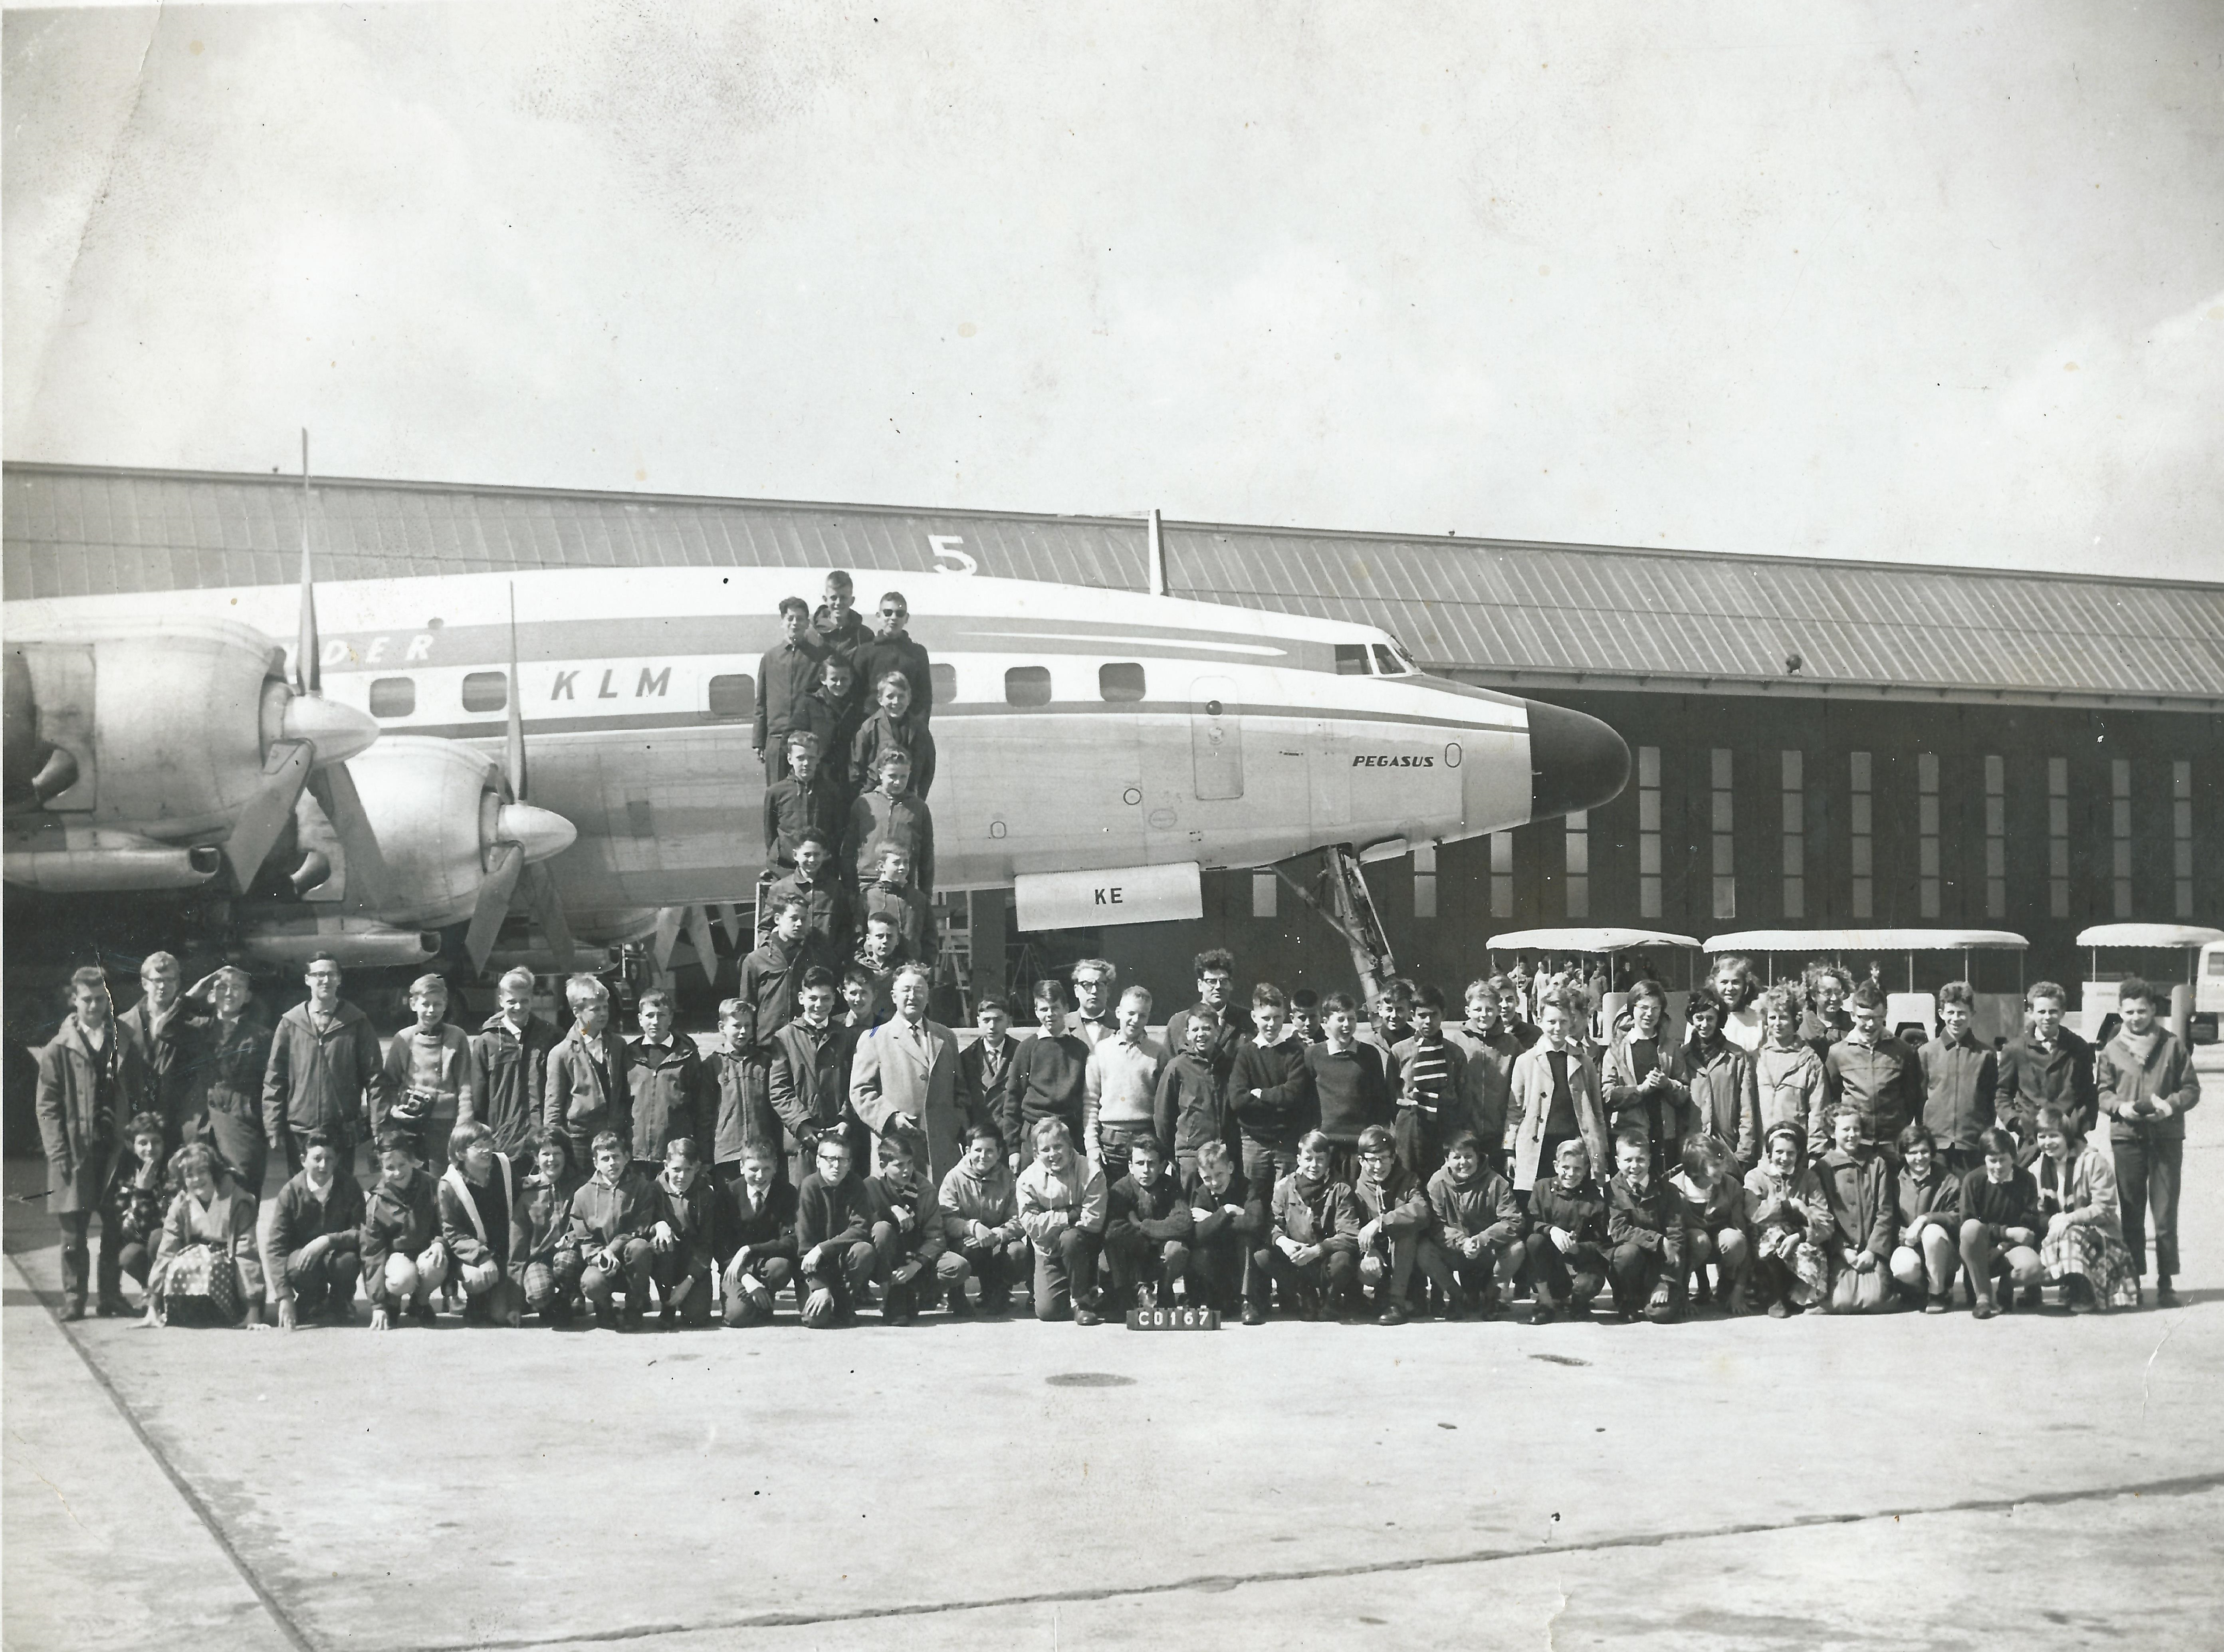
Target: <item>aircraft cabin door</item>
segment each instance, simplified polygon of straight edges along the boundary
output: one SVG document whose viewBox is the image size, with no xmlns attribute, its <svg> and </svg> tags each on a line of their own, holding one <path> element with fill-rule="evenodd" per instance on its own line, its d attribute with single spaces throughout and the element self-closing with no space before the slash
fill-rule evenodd
<svg viewBox="0 0 2224 1652">
<path fill-rule="evenodd" d="M 1223 676 L 1204 676 L 1193 680 L 1191 694 L 1191 731 L 1195 794 L 1199 801 L 1238 800 L 1244 795 L 1243 757 L 1240 712 L 1235 682 Z"/>
</svg>

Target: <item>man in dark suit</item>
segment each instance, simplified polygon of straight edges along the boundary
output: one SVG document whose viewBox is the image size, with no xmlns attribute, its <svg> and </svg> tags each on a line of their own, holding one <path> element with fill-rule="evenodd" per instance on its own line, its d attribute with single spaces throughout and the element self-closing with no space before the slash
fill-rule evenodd
<svg viewBox="0 0 2224 1652">
<path fill-rule="evenodd" d="M 851 1046 L 832 1018 L 837 985 L 831 970 L 814 965 L 803 974 L 799 1014 L 768 1041 L 770 1103 L 785 1129 L 791 1174 L 798 1187 L 813 1168 L 818 1140 L 825 1135 L 846 1135 L 850 1140 L 854 1161 L 864 1155 L 865 1133 L 848 1124 L 847 1065 Z"/>
<path fill-rule="evenodd" d="M 1002 1130 L 1020 1043 L 1010 1036 L 1012 1017 L 1007 1002 L 999 997 L 983 997 L 976 1010 L 980 1039 L 962 1052 L 957 1097 L 969 1129 L 986 1123 Z"/>
</svg>

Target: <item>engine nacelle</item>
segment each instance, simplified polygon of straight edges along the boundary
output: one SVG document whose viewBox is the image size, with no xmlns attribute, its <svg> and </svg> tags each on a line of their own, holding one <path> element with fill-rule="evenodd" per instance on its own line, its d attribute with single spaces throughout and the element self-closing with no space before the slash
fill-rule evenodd
<svg viewBox="0 0 2224 1652">
<path fill-rule="evenodd" d="M 281 653 L 253 628 L 223 621 L 104 620 L 97 634 L 77 626 L 11 625 L 6 674 L 6 778 L 10 813 L 38 808 L 75 825 L 121 827 L 168 843 L 221 840 L 264 788 L 266 764 L 281 739 L 313 739 L 319 766 L 352 756 L 376 739 L 377 725 L 358 711 L 314 697 L 296 697 L 280 674 Z"/>
<path fill-rule="evenodd" d="M 504 801 L 500 768 L 494 759 L 471 748 L 440 739 L 389 736 L 347 764 L 385 865 L 384 891 L 376 916 L 387 924 L 440 926 L 468 920 L 492 870 L 497 844 L 519 843 L 528 863 L 540 861 L 568 847 L 577 836 L 570 823 L 547 811 Z"/>
</svg>

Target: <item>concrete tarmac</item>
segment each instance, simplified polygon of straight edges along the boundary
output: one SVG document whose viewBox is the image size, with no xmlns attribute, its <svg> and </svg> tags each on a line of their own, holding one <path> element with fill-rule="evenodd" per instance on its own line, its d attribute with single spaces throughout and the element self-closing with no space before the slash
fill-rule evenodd
<svg viewBox="0 0 2224 1652">
<path fill-rule="evenodd" d="M 798 1327 L 653 1334 L 475 1330 L 142 1331 L 123 1320 L 56 1323 L 52 1225 L 11 1201 L 5 1310 L 4 1646 L 105 1649 L 215 1636 L 228 1648 L 766 1648 L 1185 1646 L 1237 1638 L 1300 1647 L 1767 1647 L 2215 1646 L 2224 1503 L 2224 1066 L 2209 1060 L 2186 1160 L 2184 1307 L 2101 1315 L 1697 1320 L 1681 1326 L 1298 1325 L 1172 1334 L 1012 1322 L 806 1332 Z"/>
</svg>

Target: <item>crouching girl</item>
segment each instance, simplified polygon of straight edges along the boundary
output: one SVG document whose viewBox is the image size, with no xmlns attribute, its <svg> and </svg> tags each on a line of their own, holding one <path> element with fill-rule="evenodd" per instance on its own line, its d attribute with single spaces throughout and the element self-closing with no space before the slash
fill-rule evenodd
<svg viewBox="0 0 2224 1652">
<path fill-rule="evenodd" d="M 221 1174 L 213 1150 L 198 1142 L 180 1149 L 171 1160 L 171 1174 L 180 1188 L 165 1218 L 158 1250 L 147 1281 L 147 1324 L 243 1325 L 250 1329 L 264 1328 L 261 1310 L 265 1282 L 256 1238 L 256 1200 Z"/>
<path fill-rule="evenodd" d="M 2047 1279 L 2060 1283 L 2064 1301 L 2074 1313 L 2090 1313 L 2114 1306 L 2138 1307 L 2140 1299 L 2138 1275 L 2123 1236 L 2115 1176 L 2107 1158 L 2089 1148 L 2062 1109 L 2041 1108 L 2035 1123 L 2040 1155 L 2032 1166 L 2045 1231 L 2038 1251 Z"/>
<path fill-rule="evenodd" d="M 517 1193 L 515 1173 L 509 1157 L 496 1150 L 490 1129 L 472 1121 L 454 1127 L 446 1143 L 449 1163 L 436 1190 L 441 1239 L 466 1294 L 465 1322 L 515 1326 L 522 1323 L 523 1294 L 514 1269 L 512 1227 Z"/>
<path fill-rule="evenodd" d="M 1829 1285 L 1829 1265 L 1823 1243 L 1830 1228 L 1830 1218 L 1812 1172 L 1801 1168 L 1805 1142 L 1802 1126 L 1786 1118 L 1769 1128 L 1762 1160 L 1745 1179 L 1746 1225 L 1753 1236 L 1753 1269 L 1770 1317 L 1782 1319 L 1822 1301 Z"/>
</svg>

